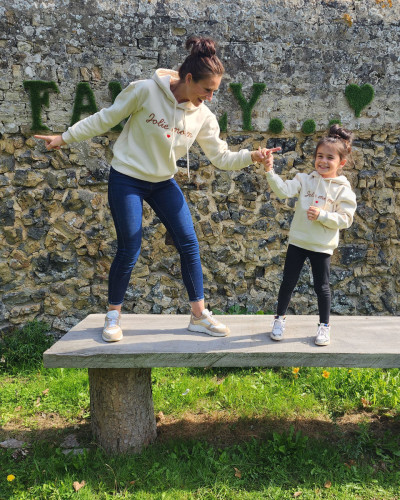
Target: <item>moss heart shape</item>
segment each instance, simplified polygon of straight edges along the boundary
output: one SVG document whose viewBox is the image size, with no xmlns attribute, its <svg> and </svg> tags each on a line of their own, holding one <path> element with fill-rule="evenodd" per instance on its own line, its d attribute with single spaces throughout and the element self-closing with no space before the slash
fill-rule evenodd
<svg viewBox="0 0 400 500">
<path fill-rule="evenodd" d="M 350 106 L 355 112 L 355 117 L 360 117 L 361 110 L 371 103 L 374 97 L 374 91 L 373 87 L 369 84 L 365 84 L 360 87 L 355 84 L 349 84 L 345 90 L 345 95 Z"/>
</svg>

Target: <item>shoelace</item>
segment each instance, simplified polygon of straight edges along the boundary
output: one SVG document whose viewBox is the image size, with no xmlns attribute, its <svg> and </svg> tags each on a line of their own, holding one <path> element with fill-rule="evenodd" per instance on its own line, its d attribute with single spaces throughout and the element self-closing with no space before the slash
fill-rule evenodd
<svg viewBox="0 0 400 500">
<path fill-rule="evenodd" d="M 119 316 L 115 317 L 111 317 L 107 316 L 106 319 L 107 323 L 107 327 L 113 327 L 118 325 Z"/>
<path fill-rule="evenodd" d="M 329 337 L 329 327 L 324 325 L 319 325 L 319 326 L 317 334 L 318 337 L 323 337 L 324 339 L 328 339 Z"/>
<path fill-rule="evenodd" d="M 216 324 L 216 321 L 212 316 L 213 313 L 207 309 L 203 311 L 202 314 L 206 316 L 210 322 L 210 323 L 215 324 Z"/>
</svg>

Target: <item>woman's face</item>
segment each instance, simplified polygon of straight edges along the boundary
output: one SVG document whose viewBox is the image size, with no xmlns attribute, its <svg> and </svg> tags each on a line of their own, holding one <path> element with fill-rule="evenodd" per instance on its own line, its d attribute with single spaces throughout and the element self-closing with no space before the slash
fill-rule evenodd
<svg viewBox="0 0 400 500">
<path fill-rule="evenodd" d="M 187 97 L 192 104 L 196 106 L 200 106 L 204 100 L 211 101 L 213 96 L 214 92 L 217 91 L 220 85 L 222 77 L 221 75 L 210 75 L 206 77 L 195 82 L 191 74 L 189 73 L 185 76 L 186 91 Z"/>
</svg>

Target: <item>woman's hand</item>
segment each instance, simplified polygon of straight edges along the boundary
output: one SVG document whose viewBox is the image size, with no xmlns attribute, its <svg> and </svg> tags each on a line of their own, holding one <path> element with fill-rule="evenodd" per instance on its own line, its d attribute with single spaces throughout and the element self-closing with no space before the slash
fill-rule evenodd
<svg viewBox="0 0 400 500">
<path fill-rule="evenodd" d="M 35 138 L 44 140 L 46 143 L 46 149 L 49 150 L 56 149 L 60 149 L 61 146 L 66 144 L 67 143 L 63 140 L 61 135 L 46 135 L 48 136 L 40 135 L 34 135 Z"/>
<path fill-rule="evenodd" d="M 319 208 L 314 206 L 310 206 L 307 212 L 307 216 L 309 220 L 317 220 L 320 212 L 320 210 Z"/>
</svg>

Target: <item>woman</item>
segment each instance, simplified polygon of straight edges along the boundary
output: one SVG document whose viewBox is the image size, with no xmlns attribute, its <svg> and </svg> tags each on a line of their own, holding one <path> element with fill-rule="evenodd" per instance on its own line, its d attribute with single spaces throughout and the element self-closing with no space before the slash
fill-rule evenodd
<svg viewBox="0 0 400 500">
<path fill-rule="evenodd" d="M 144 200 L 151 206 L 170 234 L 180 254 L 182 275 L 191 306 L 191 316 L 188 329 L 220 337 L 225 336 L 230 332 L 227 327 L 215 319 L 204 306 L 203 279 L 198 243 L 189 209 L 182 192 L 173 177 L 177 171 L 176 160 L 186 154 L 189 175 L 189 148 L 196 139 L 213 165 L 224 170 L 238 170 L 263 159 L 264 155 L 259 151 L 242 150 L 238 152 L 230 152 L 226 143 L 219 138 L 220 131 L 217 119 L 203 101 L 211 101 L 215 91 L 219 88 L 224 68 L 216 53 L 214 40 L 207 38 L 192 37 L 187 40 L 186 47 L 191 51 L 177 72 L 172 70 L 158 69 L 151 79 L 133 82 L 119 94 L 112 105 L 76 123 L 60 136 L 34 136 L 45 141 L 47 150 L 56 149 L 63 145 L 85 140 L 104 133 L 119 123 L 125 118 L 129 118 L 114 146 L 109 181 L 108 197 L 117 235 L 118 249 L 110 270 L 108 292 L 109 307 L 102 336 L 107 343 L 123 339 L 120 321 L 121 308 L 132 270 L 139 256 L 141 244 L 142 224 L 142 205 Z"/>
</svg>

